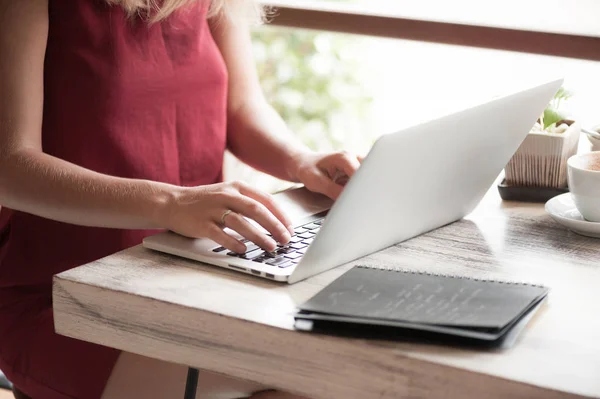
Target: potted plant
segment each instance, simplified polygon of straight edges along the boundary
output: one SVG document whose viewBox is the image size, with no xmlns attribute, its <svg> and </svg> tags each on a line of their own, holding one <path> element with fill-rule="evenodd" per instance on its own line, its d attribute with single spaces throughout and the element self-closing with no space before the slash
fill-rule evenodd
<svg viewBox="0 0 600 399">
<path fill-rule="evenodd" d="M 568 118 L 561 107 L 563 102 L 571 97 L 571 93 L 561 87 L 532 128 L 528 135 L 506 166 L 505 171 L 505 180 L 501 186 L 500 193 L 504 199 L 526 200 L 542 202 L 554 196 L 567 191 L 567 159 L 577 152 L 581 129 L 578 123 Z"/>
</svg>

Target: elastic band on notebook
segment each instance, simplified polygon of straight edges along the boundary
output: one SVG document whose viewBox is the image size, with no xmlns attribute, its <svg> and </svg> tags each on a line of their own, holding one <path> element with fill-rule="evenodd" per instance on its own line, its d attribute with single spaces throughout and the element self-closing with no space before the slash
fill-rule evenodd
<svg viewBox="0 0 600 399">
<path fill-rule="evenodd" d="M 524 282 L 510 281 L 494 279 L 488 279 L 476 277 L 472 277 L 460 275 L 452 275 L 440 273 L 433 272 L 417 271 L 411 270 L 388 266 L 382 266 L 382 267 L 367 265 L 358 265 L 354 267 L 375 270 L 385 271 L 389 271 L 413 274 L 418 275 L 427 275 L 431 276 L 452 278 L 470 280 L 484 282 L 489 282 L 501 284 L 520 285 L 531 286 L 541 288 L 547 288 L 544 286 L 539 284 L 528 282 Z"/>
</svg>

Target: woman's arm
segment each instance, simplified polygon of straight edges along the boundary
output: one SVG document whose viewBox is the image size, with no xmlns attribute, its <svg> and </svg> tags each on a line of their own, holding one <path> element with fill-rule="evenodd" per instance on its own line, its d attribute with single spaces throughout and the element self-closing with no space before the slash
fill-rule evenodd
<svg viewBox="0 0 600 399">
<path fill-rule="evenodd" d="M 48 32 L 48 0 L 0 0 L 0 205 L 62 222 L 90 226 L 137 229 L 144 228 L 167 228 L 192 237 L 209 237 L 233 250 L 241 250 L 243 245 L 223 232 L 219 224 L 222 213 L 228 209 L 256 220 L 282 242 L 289 236 L 285 228 L 289 223 L 269 197 L 250 188 L 236 183 L 187 188 L 149 181 L 119 178 L 94 172 L 44 153 L 41 144 L 41 132 L 43 108 L 43 71 Z M 228 219 L 239 232 L 268 249 L 274 248 L 274 242 L 263 234 L 245 224 L 236 215 Z"/>
<path fill-rule="evenodd" d="M 228 148 L 242 161 L 259 170 L 288 181 L 298 181 L 295 171 L 295 159 L 312 153 L 297 140 L 277 113 L 266 101 L 259 83 L 251 48 L 251 41 L 248 27 L 243 23 L 237 23 L 225 17 L 218 16 L 211 23 L 213 35 L 227 66 L 229 77 L 228 108 Z"/>
<path fill-rule="evenodd" d="M 309 189 L 325 194 L 334 199 L 338 197 L 343 188 L 343 179 L 351 176 L 359 166 L 359 159 L 345 152 L 329 154 L 316 154 L 300 143 L 289 130 L 283 120 L 267 102 L 260 87 L 252 53 L 252 46 L 248 27 L 242 23 L 235 23 L 226 17 L 216 17 L 211 23 L 213 35 L 227 65 L 229 76 L 228 121 L 228 148 L 242 161 L 259 170 L 288 181 L 301 182 Z"/>
<path fill-rule="evenodd" d="M 157 183 L 115 178 L 90 171 L 43 153 L 41 147 L 41 131 L 43 107 L 43 69 L 48 30 L 48 0 L 1 0 L 0 6 L 0 202 L 3 206 L 36 214 L 51 219 L 84 225 L 129 228 L 145 228 L 158 227 L 158 211 L 175 196 L 174 187 Z"/>
</svg>

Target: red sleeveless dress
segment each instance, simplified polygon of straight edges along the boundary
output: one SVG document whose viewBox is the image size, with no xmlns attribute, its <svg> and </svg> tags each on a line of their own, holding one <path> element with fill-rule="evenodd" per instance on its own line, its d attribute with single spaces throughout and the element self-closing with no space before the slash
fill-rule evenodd
<svg viewBox="0 0 600 399">
<path fill-rule="evenodd" d="M 150 25 L 138 18 L 128 18 L 119 7 L 107 5 L 104 0 L 49 0 L 49 35 L 45 63 L 44 111 L 42 136 L 44 152 L 92 170 L 114 176 L 145 179 L 187 186 L 209 184 L 220 181 L 226 140 L 226 112 L 227 78 L 226 68 L 209 30 L 206 18 L 206 8 L 199 3 L 176 13 L 163 22 Z M 119 353 L 115 350 L 60 336 L 54 333 L 52 308 L 51 285 L 53 275 L 137 244 L 152 232 L 83 227 L 56 222 L 25 213 L 2 208 L 0 212 L 0 367 L 20 390 L 36 399 L 99 398 Z"/>
</svg>

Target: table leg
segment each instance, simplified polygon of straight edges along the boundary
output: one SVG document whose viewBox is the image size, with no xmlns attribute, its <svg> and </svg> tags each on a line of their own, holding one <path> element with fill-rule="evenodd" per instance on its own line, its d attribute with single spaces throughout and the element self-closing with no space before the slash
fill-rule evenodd
<svg viewBox="0 0 600 399">
<path fill-rule="evenodd" d="M 199 375 L 199 370 L 194 368 L 189 367 L 188 370 L 185 390 L 184 399 L 195 399 L 196 395 L 197 388 Z"/>
</svg>

